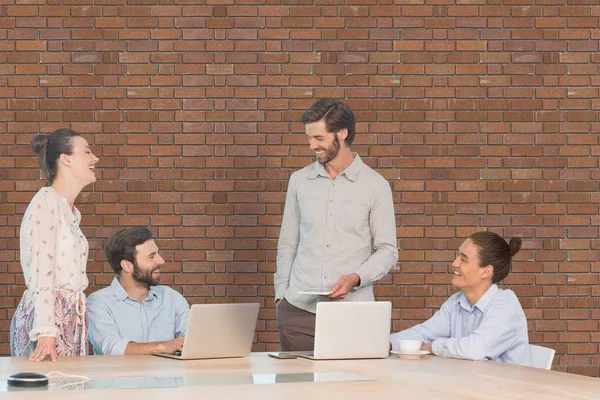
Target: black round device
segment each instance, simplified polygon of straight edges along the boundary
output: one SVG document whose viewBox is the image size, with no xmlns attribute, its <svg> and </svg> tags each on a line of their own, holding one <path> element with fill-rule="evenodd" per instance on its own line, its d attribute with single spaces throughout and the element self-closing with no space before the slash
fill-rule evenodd
<svg viewBox="0 0 600 400">
<path fill-rule="evenodd" d="M 7 378 L 7 385 L 15 387 L 40 387 L 47 386 L 49 381 L 47 376 L 37 373 L 19 373 L 12 375 Z"/>
</svg>

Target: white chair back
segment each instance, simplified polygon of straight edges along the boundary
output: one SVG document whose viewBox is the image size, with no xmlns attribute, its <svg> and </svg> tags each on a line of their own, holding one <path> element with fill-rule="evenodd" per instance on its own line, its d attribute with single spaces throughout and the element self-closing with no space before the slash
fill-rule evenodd
<svg viewBox="0 0 600 400">
<path fill-rule="evenodd" d="M 532 367 L 550 370 L 552 365 L 553 360 L 556 350 L 540 346 L 530 344 L 529 347 L 530 351 L 530 355 Z"/>
</svg>

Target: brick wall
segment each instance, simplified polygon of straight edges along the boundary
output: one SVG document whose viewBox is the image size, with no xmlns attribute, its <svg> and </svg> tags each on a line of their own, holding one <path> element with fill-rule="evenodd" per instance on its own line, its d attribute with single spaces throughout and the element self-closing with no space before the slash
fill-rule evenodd
<svg viewBox="0 0 600 400">
<path fill-rule="evenodd" d="M 525 245 L 506 284 L 517 292 L 529 318 L 531 341 L 556 348 L 555 370 L 599 376 L 599 289 L 598 141 L 600 8 L 596 0 L 194 0 L 0 1 L 0 353 L 7 354 L 9 321 L 24 287 L 18 259 L 18 228 L 26 205 L 42 183 L 28 143 L 34 134 L 67 126 L 86 135 L 100 158 L 97 183 L 79 198 L 83 227 L 92 248 L 88 271 L 93 292 L 113 279 L 100 247 L 118 227 L 151 225 L 168 264 L 162 280 L 183 293 L 190 302 L 259 301 L 262 306 L 255 350 L 272 350 L 278 347 L 272 299 L 277 241 L 288 176 L 313 160 L 299 118 L 317 97 L 344 98 L 354 109 L 359 123 L 355 151 L 389 180 L 394 190 L 400 250 L 399 266 L 375 288 L 379 299 L 393 300 L 395 331 L 426 319 L 452 291 L 447 268 L 464 236 L 485 226 L 507 237 L 523 236 Z"/>
</svg>

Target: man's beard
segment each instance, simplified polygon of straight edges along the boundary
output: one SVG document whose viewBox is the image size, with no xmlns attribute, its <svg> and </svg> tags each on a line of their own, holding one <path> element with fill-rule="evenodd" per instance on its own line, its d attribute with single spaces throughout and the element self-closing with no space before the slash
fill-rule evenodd
<svg viewBox="0 0 600 400">
<path fill-rule="evenodd" d="M 325 150 L 325 157 L 324 161 L 320 161 L 319 157 L 317 159 L 320 163 L 324 165 L 330 162 L 338 155 L 340 148 L 340 143 L 338 138 L 337 133 L 333 133 L 334 137 L 334 140 L 331 146 L 326 149 Z"/>
<path fill-rule="evenodd" d="M 138 266 L 137 262 L 132 263 L 134 267 L 133 271 L 132 276 L 137 285 L 146 288 L 159 285 L 160 281 L 160 274 L 157 278 L 153 278 L 152 273 L 161 268 L 163 266 L 158 266 L 149 271 L 143 270 Z"/>
</svg>

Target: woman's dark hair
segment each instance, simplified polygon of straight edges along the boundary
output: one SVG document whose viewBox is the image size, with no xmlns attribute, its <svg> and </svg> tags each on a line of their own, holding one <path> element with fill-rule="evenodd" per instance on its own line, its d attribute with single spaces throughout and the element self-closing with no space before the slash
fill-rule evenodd
<svg viewBox="0 0 600 400">
<path fill-rule="evenodd" d="M 327 132 L 332 133 L 336 133 L 343 129 L 347 129 L 348 134 L 345 140 L 347 145 L 351 145 L 354 139 L 355 133 L 355 121 L 354 114 L 348 106 L 340 101 L 333 99 L 321 99 L 312 105 L 301 117 L 301 121 L 304 125 L 324 120 Z"/>
<path fill-rule="evenodd" d="M 508 244 L 499 234 L 491 232 L 477 232 L 470 235 L 469 238 L 478 248 L 478 252 L 481 268 L 491 264 L 494 270 L 492 279 L 493 283 L 499 283 L 508 276 L 512 267 L 512 257 L 519 252 L 522 242 L 520 238 L 511 238 Z"/>
<path fill-rule="evenodd" d="M 104 248 L 107 259 L 109 263 L 115 272 L 120 275 L 122 268 L 120 264 L 123 259 L 135 264 L 136 250 L 136 246 L 140 245 L 153 238 L 151 232 L 148 228 L 142 227 L 134 227 L 121 230 L 113 234 L 106 243 Z"/>
<path fill-rule="evenodd" d="M 62 154 L 72 155 L 73 151 L 73 138 L 81 135 L 69 129 L 59 129 L 48 135 L 37 134 L 31 141 L 31 145 L 35 153 L 38 155 L 39 165 L 45 178 L 52 184 L 55 180 L 58 170 L 58 160 Z"/>
</svg>

